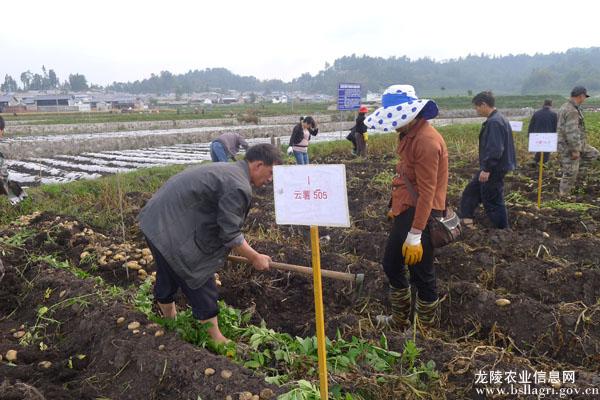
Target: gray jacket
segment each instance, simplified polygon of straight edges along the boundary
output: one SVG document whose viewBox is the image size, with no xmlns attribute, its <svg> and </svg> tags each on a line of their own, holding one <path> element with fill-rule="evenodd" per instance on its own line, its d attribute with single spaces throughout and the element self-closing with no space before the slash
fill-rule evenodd
<svg viewBox="0 0 600 400">
<path fill-rule="evenodd" d="M 241 147 L 247 150 L 249 146 L 245 139 L 237 132 L 226 132 L 214 140 L 220 142 L 223 146 L 229 158 L 235 158 L 235 156 L 238 152 Z"/>
<path fill-rule="evenodd" d="M 188 169 L 170 178 L 142 209 L 139 216 L 140 227 L 145 236 L 159 250 L 176 274 L 180 277 L 193 289 L 201 287 L 223 264 L 231 248 L 242 244 L 244 239 L 241 230 L 250 207 L 252 192 L 248 162 L 244 161 L 233 163 L 214 163 Z"/>
</svg>

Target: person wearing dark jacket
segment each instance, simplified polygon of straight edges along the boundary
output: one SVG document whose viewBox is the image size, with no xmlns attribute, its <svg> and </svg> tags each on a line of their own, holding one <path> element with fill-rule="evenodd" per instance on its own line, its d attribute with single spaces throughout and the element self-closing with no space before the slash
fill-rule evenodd
<svg viewBox="0 0 600 400">
<path fill-rule="evenodd" d="M 273 165 L 281 164 L 280 151 L 270 144 L 259 144 L 249 148 L 245 155 L 245 159 L 234 163 L 212 163 L 188 169 L 170 178 L 143 208 L 138 217 L 141 230 L 155 259 L 157 272 L 154 294 L 163 315 L 167 318 L 174 318 L 176 314 L 174 296 L 180 287 L 191 306 L 193 315 L 203 323 L 210 323 L 208 333 L 216 343 L 228 342 L 219 329 L 217 317 L 219 311 L 217 303 L 218 294 L 214 274 L 225 262 L 231 250 L 248 259 L 255 269 L 261 271 L 269 268 L 270 257 L 259 253 L 249 245 L 241 231 L 250 208 L 253 187 L 260 187 L 272 180 Z"/>
<path fill-rule="evenodd" d="M 358 115 L 356 119 L 355 126 L 355 132 L 356 154 L 359 156 L 366 157 L 367 153 L 367 146 L 366 139 L 365 135 L 367 131 L 367 127 L 365 123 L 365 115 L 368 111 L 367 107 L 363 105 L 360 107 Z"/>
<path fill-rule="evenodd" d="M 302 165 L 309 164 L 308 153 L 308 147 L 311 136 L 316 136 L 318 133 L 318 129 L 315 121 L 310 115 L 305 117 L 301 117 L 300 122 L 294 126 L 288 149 L 288 154 L 294 154 L 297 164 Z"/>
<path fill-rule="evenodd" d="M 558 118 L 557 113 L 551 110 L 552 104 L 552 100 L 546 99 L 543 104 L 543 107 L 534 113 L 530 121 L 528 128 L 528 133 L 552 133 L 557 132 L 557 128 Z M 545 164 L 549 159 L 551 153 L 545 152 L 543 154 L 543 163 Z M 534 159 L 536 164 L 540 162 L 541 152 L 536 152 Z"/>
<path fill-rule="evenodd" d="M 210 149 L 211 160 L 214 162 L 227 162 L 230 160 L 236 161 L 235 157 L 241 148 L 247 150 L 249 146 L 248 144 L 242 135 L 236 132 L 226 132 L 211 142 Z"/>
<path fill-rule="evenodd" d="M 460 215 L 465 226 L 472 227 L 475 210 L 481 202 L 485 211 L 495 228 L 502 229 L 508 228 L 508 218 L 504 198 L 504 178 L 506 173 L 516 168 L 516 153 L 511 128 L 507 119 L 495 109 L 495 98 L 491 92 L 481 92 L 474 97 L 472 101 L 477 112 L 480 116 L 488 118 L 482 125 L 479 136 L 479 170 L 464 190 L 462 194 L 460 206 Z"/>
</svg>

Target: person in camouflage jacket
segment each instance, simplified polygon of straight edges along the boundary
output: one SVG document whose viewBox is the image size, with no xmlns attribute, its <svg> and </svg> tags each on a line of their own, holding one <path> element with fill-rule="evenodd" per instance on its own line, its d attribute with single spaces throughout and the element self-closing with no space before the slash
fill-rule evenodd
<svg viewBox="0 0 600 400">
<path fill-rule="evenodd" d="M 560 182 L 559 191 L 561 196 L 565 196 L 569 195 L 575 184 L 580 170 L 580 161 L 588 162 L 597 159 L 600 154 L 598 150 L 587 143 L 584 119 L 580 106 L 589 96 L 585 88 L 577 85 L 572 91 L 570 100 L 561 106 L 558 113 L 558 150 L 560 158 L 562 171 L 562 177 Z"/>
</svg>

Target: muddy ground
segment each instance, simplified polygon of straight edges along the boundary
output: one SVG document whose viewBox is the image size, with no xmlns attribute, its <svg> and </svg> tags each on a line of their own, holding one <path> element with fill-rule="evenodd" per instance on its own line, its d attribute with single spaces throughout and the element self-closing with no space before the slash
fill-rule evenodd
<svg viewBox="0 0 600 400">
<path fill-rule="evenodd" d="M 155 337 L 158 327 L 123 303 L 100 292 L 92 277 L 101 276 L 105 282 L 124 288 L 153 274 L 153 264 L 141 250 L 146 247 L 135 223 L 136 210 L 126 216 L 127 242 L 123 242 L 119 232 L 99 232 L 67 216 L 42 215 L 22 223 L 34 233 L 21 248 L 5 248 L 7 269 L 0 296 L 0 355 L 12 347 L 20 350 L 16 366 L 0 363 L 3 398 L 190 398 L 199 393 L 204 398 L 222 399 L 246 390 L 256 393 L 267 387 L 279 394 L 281 390 L 265 383 L 263 379 L 223 358 L 183 342 L 171 332 Z M 596 169 L 584 180 L 572 201 L 592 206 L 586 210 L 535 207 L 537 169 L 527 165 L 505 180 L 511 229 L 502 231 L 489 228 L 483 214 L 477 215 L 477 229 L 466 232 L 463 240 L 436 251 L 439 295 L 444 298 L 439 329 L 415 334 L 417 345 L 422 348 L 421 360 L 434 360 L 441 377 L 429 396 L 435 399 L 493 398 L 476 393 L 476 375 L 481 371 L 543 371 L 575 371 L 576 380 L 553 390 L 600 388 L 600 189 Z M 390 224 L 385 218 L 390 189 L 380 177 L 393 172 L 394 158 L 351 160 L 334 156 L 315 162 L 346 163 L 352 228 L 346 229 L 321 228 L 322 268 L 366 274 L 360 298 L 352 285 L 324 279 L 326 334 L 378 339 L 382 330 L 376 328 L 375 316 L 389 311 L 386 289 L 388 285 L 380 264 Z M 275 271 L 258 273 L 243 265 L 229 265 L 220 272 L 222 299 L 236 308 L 253 310 L 253 321 L 292 335 L 305 336 L 314 335 L 312 283 L 310 277 Z M 275 225 L 271 186 L 258 190 L 246 226 L 247 237 L 256 248 L 281 262 L 310 265 L 308 228 Z M 329 377 L 349 390 L 360 391 L 368 398 L 402 398 L 414 395 L 393 387 L 373 388 L 373 382 L 357 377 Z M 27 263 L 27 254 L 57 254 L 93 275 L 84 280 L 41 263 Z M 14 337 L 22 324 L 29 328 L 43 322 L 45 351 L 41 351 L 37 340 L 21 348 Z M 56 308 L 53 318 L 61 323 L 40 320 L 38 307 L 85 296 L 85 303 Z M 544 201 L 547 205 L 557 198 L 557 164 L 551 164 L 545 180 Z M 384 329 L 392 350 L 401 351 L 408 334 Z M 452 170 L 451 183 L 456 176 L 471 177 L 476 167 L 471 164 Z M 151 194 L 130 193 L 127 201 L 140 209 Z M 124 261 L 139 260 L 145 273 L 123 268 Z M 4 228 L 0 235 L 11 236 L 23 229 L 17 225 Z M 135 319 L 141 323 L 140 333 L 134 335 L 126 326 Z M 84 252 L 106 257 L 101 264 L 89 262 Z M 218 373 L 223 369 L 234 371 L 231 380 L 223 380 Z M 460 190 L 453 190 L 449 202 L 456 207 Z M 209 366 L 218 372 L 208 379 L 203 372 Z M 501 307 L 496 304 L 497 299 L 508 299 L 511 304 Z M 38 365 L 41 361 L 53 362 L 47 370 Z M 553 389 L 547 382 L 532 387 Z M 115 322 L 121 315 L 127 321 L 120 325 Z M 566 398 L 593 398 L 574 394 Z M 128 259 L 113 259 L 120 252 Z"/>
</svg>

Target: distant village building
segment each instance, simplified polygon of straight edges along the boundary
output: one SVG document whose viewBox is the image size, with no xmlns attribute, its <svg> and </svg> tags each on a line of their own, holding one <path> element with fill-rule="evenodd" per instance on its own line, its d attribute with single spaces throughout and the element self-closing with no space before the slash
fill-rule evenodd
<svg viewBox="0 0 600 400">
<path fill-rule="evenodd" d="M 275 104 L 284 104 L 288 103 L 288 96 L 286 95 L 282 95 L 280 96 L 274 96 L 272 99 L 272 103 Z"/>
<path fill-rule="evenodd" d="M 0 96 L 0 112 L 5 112 L 4 109 L 8 107 L 15 106 L 19 104 L 18 100 L 12 95 L 4 95 Z"/>
<path fill-rule="evenodd" d="M 223 97 L 221 100 L 222 103 L 225 104 L 231 104 L 236 103 L 238 102 L 238 98 L 234 97 Z"/>
<path fill-rule="evenodd" d="M 70 95 L 39 95 L 34 98 L 35 104 L 38 108 L 40 107 L 53 106 L 57 107 L 58 106 L 71 106 L 74 102 L 74 96 Z"/>
<path fill-rule="evenodd" d="M 60 95 L 38 95 L 34 97 L 35 107 L 37 111 L 42 112 L 53 112 L 78 111 L 78 109 L 75 105 L 74 95 L 62 94 Z"/>
<path fill-rule="evenodd" d="M 374 93 L 370 92 L 368 93 L 367 94 L 366 101 L 364 102 L 369 103 L 380 103 L 382 95 L 378 93 Z"/>
</svg>

